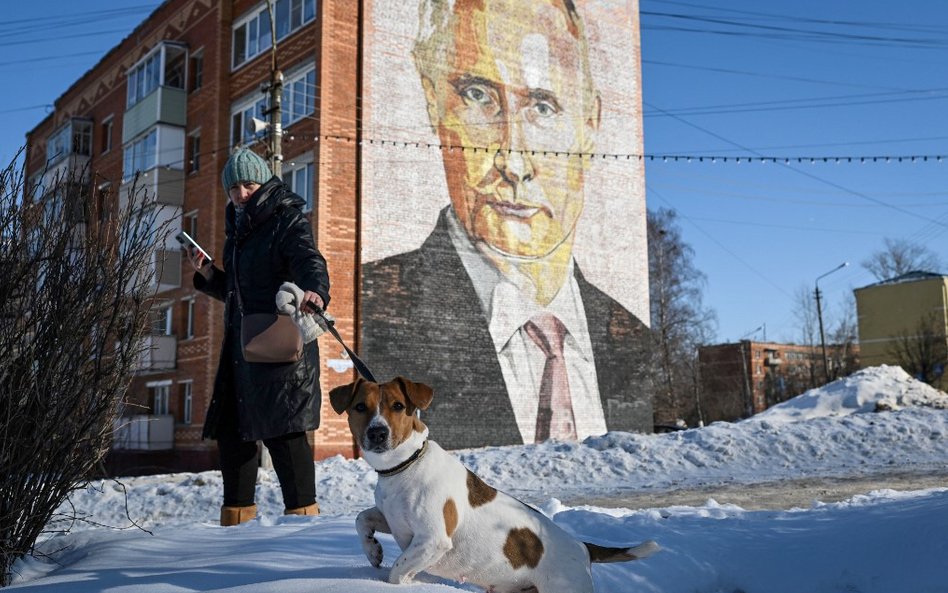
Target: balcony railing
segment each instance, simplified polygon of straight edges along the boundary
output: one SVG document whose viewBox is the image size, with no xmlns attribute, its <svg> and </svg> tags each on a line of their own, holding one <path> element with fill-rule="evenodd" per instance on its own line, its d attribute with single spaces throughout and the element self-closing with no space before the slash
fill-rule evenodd
<svg viewBox="0 0 948 593">
<path fill-rule="evenodd" d="M 120 186 L 120 197 L 124 209 L 130 199 L 135 199 L 137 204 L 147 204 L 154 203 L 172 206 L 179 206 L 183 204 L 185 180 L 185 172 L 180 169 L 159 166 L 151 169 L 136 177 L 132 177 Z M 129 193 L 133 188 L 136 192 L 134 196 Z"/>
<path fill-rule="evenodd" d="M 172 335 L 147 335 L 143 340 L 138 362 L 135 366 L 135 372 L 150 372 L 174 369 L 176 365 L 176 356 L 177 338 Z"/>
<path fill-rule="evenodd" d="M 174 448 L 174 417 L 170 415 L 137 415 L 133 416 L 124 416 L 116 419 L 112 449 L 123 450 L 169 450 Z"/>
<path fill-rule="evenodd" d="M 183 89 L 166 86 L 159 86 L 153 92 L 142 99 L 125 112 L 123 123 L 123 144 L 129 141 L 151 127 L 159 123 L 182 127 L 186 126 L 186 100 L 187 94 Z"/>
</svg>

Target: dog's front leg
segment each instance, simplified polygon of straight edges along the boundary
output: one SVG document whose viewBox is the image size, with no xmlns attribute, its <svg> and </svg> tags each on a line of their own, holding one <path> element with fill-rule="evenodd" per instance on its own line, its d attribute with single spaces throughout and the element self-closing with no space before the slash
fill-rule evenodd
<svg viewBox="0 0 948 593">
<path fill-rule="evenodd" d="M 383 550 L 379 542 L 374 536 L 376 532 L 391 533 L 391 530 L 382 512 L 375 506 L 360 513 L 357 517 L 356 522 L 356 526 L 365 555 L 372 565 L 376 568 L 380 566 L 383 558 Z"/>
<path fill-rule="evenodd" d="M 452 548 L 452 541 L 442 532 L 440 536 L 430 534 L 416 533 L 411 542 L 394 564 L 389 575 L 389 582 L 393 584 L 406 584 L 411 582 L 417 573 L 434 565 Z"/>
</svg>

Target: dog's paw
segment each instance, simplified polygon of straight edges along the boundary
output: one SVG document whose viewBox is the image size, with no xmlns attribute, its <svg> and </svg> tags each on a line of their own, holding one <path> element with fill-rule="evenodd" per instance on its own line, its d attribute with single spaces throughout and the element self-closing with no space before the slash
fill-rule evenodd
<svg viewBox="0 0 948 593">
<path fill-rule="evenodd" d="M 363 539 L 362 543 L 364 552 L 367 558 L 373 567 L 377 568 L 381 565 L 383 558 L 383 550 L 378 540 L 373 537 Z"/>
<path fill-rule="evenodd" d="M 401 585 L 410 584 L 414 582 L 413 576 L 407 574 L 401 575 L 394 570 L 390 572 L 388 582 L 391 584 Z"/>
</svg>

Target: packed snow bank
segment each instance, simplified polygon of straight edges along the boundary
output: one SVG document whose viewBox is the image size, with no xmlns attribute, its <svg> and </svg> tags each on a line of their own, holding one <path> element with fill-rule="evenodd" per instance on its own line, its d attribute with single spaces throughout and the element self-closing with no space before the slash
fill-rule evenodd
<svg viewBox="0 0 948 593">
<path fill-rule="evenodd" d="M 553 497 L 568 501 L 608 498 L 632 491 L 656 493 L 654 504 L 661 504 L 661 491 L 698 488 L 715 485 L 768 482 L 811 477 L 841 477 L 948 471 L 948 411 L 923 407 L 884 413 L 817 418 L 802 422 L 780 423 L 767 421 L 713 424 L 707 427 L 666 434 L 645 435 L 615 432 L 576 443 L 550 442 L 538 445 L 489 448 L 456 452 L 463 463 L 492 485 L 531 503 L 541 503 Z M 126 526 L 130 519 L 146 527 L 200 523 L 217 519 L 222 489 L 219 472 L 123 478 L 120 482 L 97 482 L 71 496 L 70 504 L 92 521 L 114 526 Z M 336 457 L 317 463 L 317 495 L 324 515 L 353 514 L 373 505 L 373 490 L 378 477 L 365 462 Z M 283 509 L 278 482 L 273 471 L 259 472 L 256 500 L 261 514 L 277 518 Z"/>
<path fill-rule="evenodd" d="M 767 421 L 773 423 L 793 422 L 828 416 L 845 416 L 850 414 L 902 409 L 909 407 L 929 407 L 948 410 L 948 395 L 912 377 L 899 366 L 882 365 L 865 369 L 821 387 L 815 388 L 752 417 L 748 421 Z"/>
<path fill-rule="evenodd" d="M 948 490 L 935 489 L 910 493 L 880 491 L 842 502 L 789 511 L 747 511 L 732 505 L 720 505 L 710 499 L 705 505 L 633 510 L 559 506 L 553 520 L 580 539 L 614 546 L 654 538 L 663 549 L 645 560 L 592 566 L 596 593 L 663 592 L 718 593 L 838 593 L 844 591 L 867 593 L 944 593 L 948 588 L 948 571 L 943 560 L 948 552 Z M 155 529 L 153 536 L 137 530 L 120 532 L 100 530 L 63 535 L 47 542 L 42 549 L 53 557 L 45 559 L 30 558 L 17 562 L 12 590 L 34 593 L 72 593 L 125 592 L 174 593 L 202 591 L 220 593 L 385 593 L 389 592 L 436 593 L 484 591 L 476 587 L 421 574 L 412 586 L 393 586 L 384 581 L 399 551 L 390 535 L 378 536 L 385 550 L 382 568 L 371 568 L 361 549 L 352 516 L 262 518 L 237 527 L 221 528 L 209 522 Z M 174 504 L 171 500 L 158 499 L 155 506 Z"/>
</svg>

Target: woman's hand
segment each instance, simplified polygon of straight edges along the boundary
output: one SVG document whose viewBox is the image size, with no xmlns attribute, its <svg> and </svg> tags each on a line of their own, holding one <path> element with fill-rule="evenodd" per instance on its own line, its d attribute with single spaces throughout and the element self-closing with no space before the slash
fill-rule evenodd
<svg viewBox="0 0 948 593">
<path fill-rule="evenodd" d="M 194 248 L 189 248 L 187 252 L 188 256 L 188 259 L 194 270 L 201 274 L 206 278 L 210 277 L 211 269 L 211 263 L 207 261 L 204 255 Z"/>
<path fill-rule="evenodd" d="M 314 314 L 314 309 L 307 305 L 311 304 L 320 310 L 323 310 L 324 306 L 323 300 L 318 293 L 311 291 L 305 291 L 300 307 L 303 312 L 309 314 Z"/>
</svg>

